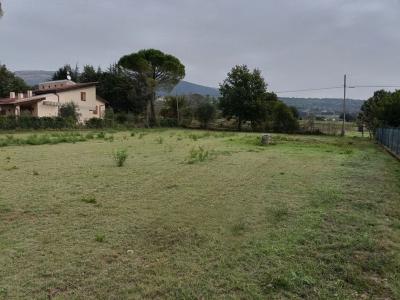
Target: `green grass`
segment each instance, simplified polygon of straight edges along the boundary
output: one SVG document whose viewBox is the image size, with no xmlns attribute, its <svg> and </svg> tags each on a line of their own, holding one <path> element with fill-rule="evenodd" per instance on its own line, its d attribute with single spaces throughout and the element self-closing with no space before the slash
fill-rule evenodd
<svg viewBox="0 0 400 300">
<path fill-rule="evenodd" d="M 112 142 L 98 131 L 82 142 L 38 145 L 9 145 L 0 148 L 0 299 L 36 298 L 79 299 L 199 298 L 274 299 L 290 298 L 329 299 L 400 299 L 400 164 L 367 139 L 306 136 L 273 135 L 274 145 L 260 146 L 259 135 L 177 130 L 136 130 L 114 133 Z M 125 149 L 129 157 L 123 168 L 117 168 L 111 155 L 117 149 Z M 203 160 L 191 149 L 207 149 L 211 156 Z M 14 139 L 26 139 L 27 135 L 12 134 Z M 196 163 L 187 163 L 193 152 Z M 0 134 L 0 139 L 8 138 Z"/>
</svg>

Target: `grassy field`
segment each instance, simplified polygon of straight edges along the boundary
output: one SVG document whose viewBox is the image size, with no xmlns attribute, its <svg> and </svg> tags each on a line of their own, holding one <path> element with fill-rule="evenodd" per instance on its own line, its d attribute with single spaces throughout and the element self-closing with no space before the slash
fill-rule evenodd
<svg viewBox="0 0 400 300">
<path fill-rule="evenodd" d="M 138 130 L 134 132 L 107 133 L 106 137 L 94 135 L 58 144 L 30 145 L 24 142 L 5 144 L 0 149 L 0 298 L 73 299 L 201 298 L 292 299 L 400 299 L 400 163 L 366 139 L 325 137 L 274 135 L 274 145 L 260 147 L 257 134 L 208 133 L 199 131 L 169 130 Z M 123 167 L 117 167 L 112 154 L 121 149 L 127 149 L 128 159 Z M 27 141 L 29 134 L 14 134 L 12 138 L 0 134 L 0 138 Z"/>
</svg>

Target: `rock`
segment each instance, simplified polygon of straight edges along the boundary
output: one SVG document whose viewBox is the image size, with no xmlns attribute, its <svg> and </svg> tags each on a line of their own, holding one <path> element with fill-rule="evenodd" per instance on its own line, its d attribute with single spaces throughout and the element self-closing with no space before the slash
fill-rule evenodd
<svg viewBox="0 0 400 300">
<path fill-rule="evenodd" d="M 271 135 L 267 134 L 265 134 L 261 136 L 261 144 L 263 145 L 267 145 L 271 143 L 272 139 Z"/>
</svg>

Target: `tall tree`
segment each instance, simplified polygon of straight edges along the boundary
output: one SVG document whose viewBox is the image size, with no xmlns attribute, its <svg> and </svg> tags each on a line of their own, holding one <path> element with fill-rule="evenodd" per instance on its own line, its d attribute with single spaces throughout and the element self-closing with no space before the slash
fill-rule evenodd
<svg viewBox="0 0 400 300">
<path fill-rule="evenodd" d="M 148 49 L 124 56 L 119 61 L 119 65 L 121 66 L 127 71 L 131 78 L 137 82 L 141 81 L 144 88 L 149 97 L 150 109 L 149 123 L 151 127 L 157 123 L 154 104 L 157 90 L 163 90 L 170 91 L 177 83 L 185 77 L 185 68 L 178 58 L 154 49 Z"/>
<path fill-rule="evenodd" d="M 201 122 L 201 127 L 207 129 L 210 122 L 213 121 L 216 115 L 216 108 L 214 104 L 208 101 L 202 103 L 197 107 L 195 112 L 197 120 Z"/>
<path fill-rule="evenodd" d="M 242 123 L 246 121 L 251 121 L 253 125 L 266 119 L 268 112 L 268 104 L 278 100 L 275 94 L 267 92 L 267 85 L 261 75 L 261 72 L 257 69 L 250 71 L 246 65 L 242 65 L 240 66 L 236 66 L 229 72 L 227 77 L 221 85 L 220 83 L 220 92 L 221 96 L 220 101 L 220 106 L 223 116 L 229 118 L 234 117 L 237 121 L 237 127 L 240 132 Z"/>
<path fill-rule="evenodd" d="M 98 94 L 109 101 L 110 106 L 117 112 L 126 112 L 141 113 L 145 110 L 146 104 L 148 101 L 148 95 L 143 92 L 142 81 L 138 81 L 132 80 L 120 66 L 116 65 L 111 65 L 101 76 L 97 81 L 99 82 L 98 89 Z"/>
<path fill-rule="evenodd" d="M 9 97 L 9 93 L 12 92 L 24 92 L 29 89 L 29 87 L 24 81 L 24 80 L 18 77 L 13 73 L 7 69 L 8 68 L 4 65 L 0 65 L 0 98 L 4 98 Z"/>
<path fill-rule="evenodd" d="M 74 69 L 68 64 L 66 64 L 53 74 L 52 80 L 66 80 L 69 73 L 70 77 L 71 75 L 71 80 L 75 82 L 78 82 L 79 76 L 79 69 L 77 65 L 76 65 Z"/>
<path fill-rule="evenodd" d="M 386 97 L 390 97 L 390 92 L 384 91 L 385 90 L 380 90 L 373 93 L 375 94 L 364 103 L 361 108 L 361 111 L 358 117 L 363 124 L 364 124 L 370 133 L 370 136 L 374 134 L 376 129 L 381 125 L 381 121 L 379 119 L 380 112 L 383 108 Z"/>
<path fill-rule="evenodd" d="M 4 13 L 2 9 L 2 4 L 0 1 L 0 19 L 2 17 Z"/>
<path fill-rule="evenodd" d="M 85 65 L 81 74 L 79 74 L 78 80 L 80 83 L 97 82 L 101 79 L 102 75 L 102 72 L 100 66 L 96 71 L 95 68 L 93 66 L 89 65 Z"/>
</svg>

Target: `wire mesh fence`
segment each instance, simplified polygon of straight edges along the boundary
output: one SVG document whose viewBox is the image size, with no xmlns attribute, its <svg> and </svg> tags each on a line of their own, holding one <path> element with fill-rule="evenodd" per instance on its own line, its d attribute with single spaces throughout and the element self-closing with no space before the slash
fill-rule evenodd
<svg viewBox="0 0 400 300">
<path fill-rule="evenodd" d="M 376 138 L 379 143 L 383 145 L 394 154 L 399 157 L 400 157 L 400 128 L 378 128 L 376 134 Z"/>
</svg>

